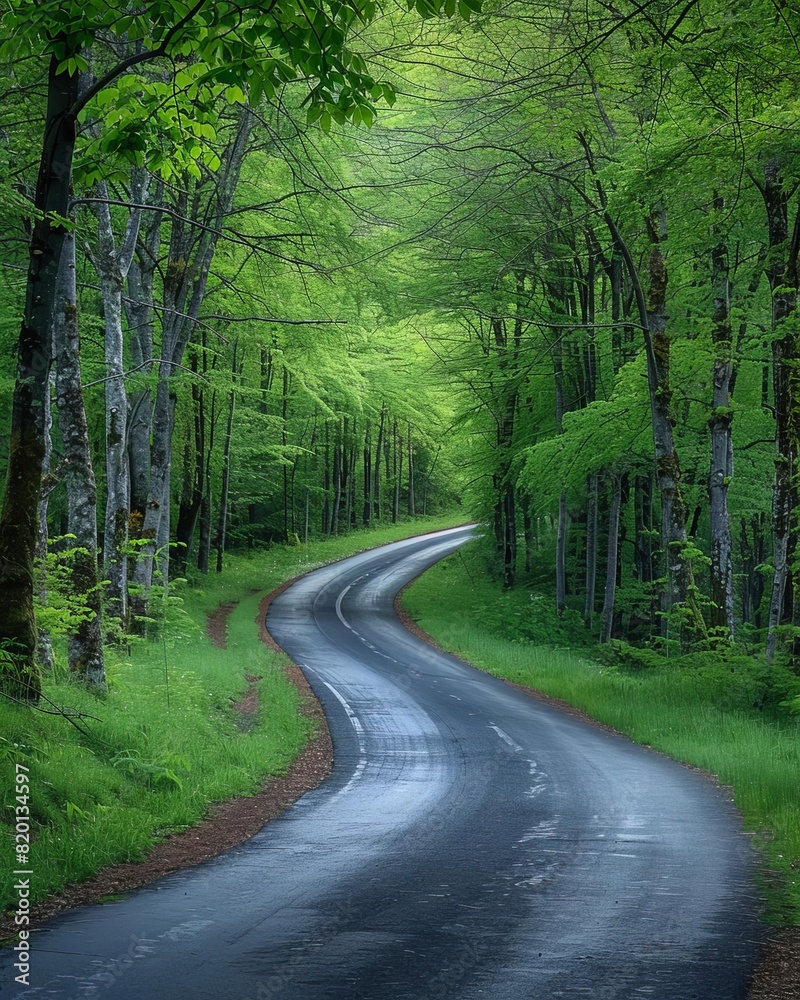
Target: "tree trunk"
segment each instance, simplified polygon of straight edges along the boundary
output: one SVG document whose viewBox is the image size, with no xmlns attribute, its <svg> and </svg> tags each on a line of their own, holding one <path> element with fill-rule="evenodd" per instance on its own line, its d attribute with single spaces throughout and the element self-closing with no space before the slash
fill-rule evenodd
<svg viewBox="0 0 800 1000">
<path fill-rule="evenodd" d="M 50 405 L 45 405 L 45 430 L 43 468 L 43 488 L 39 506 L 39 535 L 35 560 L 39 567 L 39 584 L 38 599 L 42 605 L 46 605 L 48 596 L 47 579 L 48 533 L 48 502 L 54 483 L 47 484 L 50 478 L 52 454 L 52 411 Z M 40 630 L 38 634 L 37 663 L 43 676 L 51 675 L 55 666 L 54 654 L 50 634 L 46 631 Z M 52 375 L 48 382 L 53 382 Z"/>
<path fill-rule="evenodd" d="M 732 547 L 727 500 L 727 495 L 733 472 L 732 414 L 730 407 L 730 386 L 733 369 L 730 312 L 730 291 L 728 270 L 727 249 L 721 242 L 712 251 L 713 318 L 712 337 L 714 352 L 712 371 L 712 413 L 708 422 L 711 440 L 711 463 L 708 483 L 711 547 L 711 625 L 719 629 L 723 629 L 728 640 L 733 642 L 734 626 L 734 609 Z M 723 207 L 720 199 L 715 208 L 720 211 Z"/>
<path fill-rule="evenodd" d="M 348 532 L 354 527 L 354 506 L 356 482 L 357 454 L 357 422 L 354 417 L 352 431 L 350 436 L 347 454 L 347 464 L 348 468 L 347 477 L 347 487 L 345 492 L 346 500 L 346 523 Z"/>
<path fill-rule="evenodd" d="M 205 490 L 205 456 L 206 452 L 204 391 L 196 378 L 191 388 L 194 445 L 193 450 L 187 457 L 187 464 L 192 471 L 187 475 L 185 495 L 181 503 L 176 531 L 177 552 L 174 558 L 179 574 L 185 573 L 192 547 L 195 531 L 200 514 Z M 198 370 L 197 355 L 192 357 L 192 369 L 196 376 Z M 187 440 L 187 452 L 191 448 Z"/>
<path fill-rule="evenodd" d="M 223 451 L 223 457 L 222 478 L 220 494 L 220 506 L 217 533 L 217 550 L 216 573 L 222 572 L 227 530 L 231 456 L 232 435 L 236 396 L 235 387 L 237 375 L 237 345 L 234 341 L 233 350 L 232 373 L 232 387 L 230 393 L 228 415 Z"/>
<path fill-rule="evenodd" d="M 324 459 L 323 478 L 322 484 L 323 492 L 322 529 L 323 535 L 327 536 L 330 532 L 331 511 L 330 490 L 331 477 L 330 474 L 330 447 L 329 422 L 326 418 L 325 425 Z"/>
<path fill-rule="evenodd" d="M 605 644 L 611 639 L 613 629 L 619 548 L 619 530 L 621 503 L 621 477 L 617 474 L 612 474 L 610 482 L 611 488 L 611 495 L 609 509 L 607 554 L 605 587 L 600 641 Z"/>
<path fill-rule="evenodd" d="M 394 425 L 394 441 L 395 445 L 394 458 L 394 486 L 393 509 L 393 523 L 397 523 L 399 516 L 400 494 L 400 484 L 402 476 L 403 464 L 403 439 L 398 430 L 397 421 L 395 418 Z"/>
<path fill-rule="evenodd" d="M 153 290 L 155 273 L 158 266 L 163 212 L 157 210 L 146 213 L 141 220 L 136 254 L 131 261 L 127 277 L 128 295 L 123 301 L 130 337 L 131 359 L 134 367 L 150 373 L 154 356 Z M 150 441 L 152 421 L 152 400 L 149 388 L 144 388 L 129 394 L 128 439 L 128 456 L 130 472 L 130 527 L 132 538 L 141 538 L 147 501 L 150 469 Z M 163 181 L 157 181 L 152 198 L 154 205 L 159 205 L 163 196 Z"/>
<path fill-rule="evenodd" d="M 523 493 L 521 501 L 523 516 L 523 525 L 525 545 L 525 571 L 527 575 L 531 572 L 532 564 L 532 553 L 534 545 L 533 526 L 530 505 L 530 497 L 527 493 Z"/>
<path fill-rule="evenodd" d="M 71 569 L 72 594 L 81 599 L 91 616 L 81 623 L 68 641 L 69 670 L 92 690 L 106 690 L 102 630 L 102 608 L 98 574 L 97 495 L 82 388 L 76 281 L 75 237 L 71 232 L 64 238 L 53 327 L 56 364 L 56 395 L 66 483 L 68 532 L 75 536 L 75 552 Z"/>
<path fill-rule="evenodd" d="M 567 517 L 567 502 L 566 493 L 562 492 L 559 498 L 556 544 L 556 606 L 557 614 L 561 615 L 565 609 L 566 587 L 566 569 Z M 561 435 L 563 428 L 563 417 L 565 408 L 563 386 L 562 341 L 557 337 L 552 349 L 555 389 L 555 412 L 556 432 Z"/>
<path fill-rule="evenodd" d="M 363 453 L 363 525 L 369 527 L 371 516 L 371 511 L 372 507 L 371 494 L 372 473 L 371 468 L 371 442 L 370 425 L 367 421 L 364 440 Z"/>
<path fill-rule="evenodd" d="M 283 542 L 289 542 L 289 510 L 288 481 L 289 472 L 287 463 L 286 452 L 288 437 L 287 429 L 288 415 L 288 405 L 289 373 L 287 367 L 283 365 L 281 412 L 282 421 L 281 426 L 281 441 L 283 449 L 282 462 L 283 512 Z M 334 519 L 336 524 L 338 517 L 338 510 Z"/>
<path fill-rule="evenodd" d="M 493 506 L 493 523 L 495 547 L 498 553 L 502 553 L 503 549 L 505 537 L 503 515 L 503 495 L 501 485 L 501 477 L 495 472 L 492 477 L 493 495 L 495 499 Z"/>
<path fill-rule="evenodd" d="M 199 572 L 209 573 L 212 538 L 213 501 L 212 490 L 212 464 L 217 416 L 217 392 L 213 389 L 211 400 L 210 415 L 207 434 L 207 444 L 205 455 L 204 488 L 201 501 L 199 521 L 198 557 L 197 565 Z M 207 368 L 206 355 L 204 350 L 203 370 L 205 374 Z"/>
<path fill-rule="evenodd" d="M 411 424 L 409 421 L 408 426 L 408 487 L 407 510 L 410 517 L 415 517 L 415 468 L 414 455 L 411 432 Z M 513 505 L 513 496 L 512 498 L 512 507 Z"/>
<path fill-rule="evenodd" d="M 556 548 L 556 606 L 557 614 L 561 615 L 565 609 L 566 601 L 566 554 L 568 518 L 566 493 L 562 493 L 559 498 L 557 525 Z"/>
<path fill-rule="evenodd" d="M 333 466 L 334 498 L 332 518 L 332 535 L 338 535 L 339 522 L 342 496 L 342 482 L 343 474 L 342 470 L 343 460 L 343 443 L 340 423 L 338 423 L 334 443 Z"/>
<path fill-rule="evenodd" d="M 761 628 L 762 613 L 761 604 L 765 587 L 765 578 L 758 568 L 763 564 L 765 556 L 764 523 L 765 515 L 752 515 L 749 524 L 745 518 L 741 518 L 740 548 L 743 580 L 742 587 L 742 618 L 744 622 L 751 623 L 757 628 Z M 751 541 L 748 537 L 748 528 L 751 532 Z"/>
<path fill-rule="evenodd" d="M 376 520 L 380 520 L 381 514 L 381 508 L 380 471 L 386 416 L 386 406 L 384 403 L 381 409 L 373 472 L 373 516 Z"/>
<path fill-rule="evenodd" d="M 514 585 L 516 573 L 517 553 L 517 538 L 515 492 L 512 484 L 507 484 L 504 495 L 504 523 L 505 527 L 504 542 L 504 556 L 503 579 L 505 589 L 511 589 Z"/>
<path fill-rule="evenodd" d="M 0 664 L 0 686 L 10 696 L 37 703 L 41 692 L 41 680 L 36 659 L 37 634 L 33 608 L 35 555 L 39 530 L 38 509 L 41 492 L 45 429 L 45 407 L 49 405 L 49 372 L 51 357 L 51 331 L 58 267 L 65 230 L 60 221 L 69 214 L 70 182 L 75 139 L 74 107 L 78 97 L 78 74 L 58 71 L 59 58 L 53 56 L 49 66 L 46 115 L 42 151 L 34 201 L 36 212 L 30 244 L 25 306 L 18 345 L 16 381 L 13 395 L 8 463 L 2 511 L 0 515 L 0 646 L 7 654 Z"/>
<path fill-rule="evenodd" d="M 119 248 L 113 231 L 107 186 L 103 181 L 98 188 L 98 203 L 93 207 L 98 223 L 98 237 L 94 263 L 100 279 L 104 313 L 104 336 L 106 371 L 105 391 L 107 496 L 104 537 L 104 573 L 109 582 L 107 589 L 107 612 L 124 626 L 128 615 L 127 547 L 129 536 L 130 504 L 130 470 L 128 460 L 128 402 L 124 378 L 123 297 L 124 283 L 133 259 L 142 213 L 141 207 L 130 210 L 124 238 Z M 140 206 L 147 188 L 147 174 L 138 167 L 131 174 L 132 200 Z"/>
<path fill-rule="evenodd" d="M 680 487 L 681 469 L 674 443 L 670 365 L 671 342 L 666 330 L 666 308 L 667 270 L 661 244 L 666 238 L 663 216 L 653 215 L 648 221 L 651 243 L 646 321 L 648 335 L 648 374 L 657 478 L 661 502 L 661 542 L 666 553 L 668 584 L 662 608 L 667 614 L 676 605 L 686 601 L 690 584 L 690 569 L 684 557 L 687 511 Z"/>
<path fill-rule="evenodd" d="M 586 565 L 584 617 L 587 628 L 592 629 L 595 609 L 595 601 L 597 566 L 598 538 L 598 474 L 594 472 L 587 477 L 587 510 L 586 533 Z"/>
</svg>

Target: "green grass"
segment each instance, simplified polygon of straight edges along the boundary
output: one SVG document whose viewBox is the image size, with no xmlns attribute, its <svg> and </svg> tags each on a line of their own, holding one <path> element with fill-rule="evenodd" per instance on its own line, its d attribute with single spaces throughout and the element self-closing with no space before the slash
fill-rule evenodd
<svg viewBox="0 0 800 1000">
<path fill-rule="evenodd" d="M 770 873 L 765 878 L 770 921 L 800 924 L 800 731 L 796 718 L 772 716 L 752 707 L 754 682 L 739 660 L 718 662 L 710 667 L 708 653 L 702 666 L 687 667 L 668 664 L 636 670 L 593 662 L 588 652 L 542 646 L 502 637 L 504 614 L 514 635 L 519 609 L 527 604 L 529 616 L 536 617 L 538 603 L 525 593 L 511 600 L 481 574 L 476 557 L 456 555 L 430 569 L 403 596 L 407 610 L 440 644 L 481 669 L 565 701 L 637 741 L 718 776 L 723 785 L 731 786 L 746 826 L 768 858 Z"/>
<path fill-rule="evenodd" d="M 171 589 L 174 599 L 153 614 L 167 623 L 163 639 L 135 642 L 129 655 L 108 651 L 109 693 L 98 699 L 70 681 L 63 671 L 45 681 L 44 694 L 56 704 L 93 717 L 80 720 L 81 732 L 60 716 L 45 714 L 4 701 L 0 702 L 0 902 L 4 910 L 16 905 L 13 871 L 15 763 L 29 767 L 33 843 L 31 851 L 32 899 L 40 900 L 112 863 L 141 860 L 158 839 L 200 821 L 212 802 L 256 791 L 268 776 L 283 774 L 310 737 L 310 724 L 299 712 L 297 691 L 284 677 L 285 658 L 259 642 L 255 619 L 260 598 L 290 578 L 359 550 L 453 523 L 454 517 L 422 519 L 296 547 L 275 546 L 263 552 L 227 556 L 224 573 L 193 577 Z M 246 674 L 261 676 L 258 687 L 261 706 L 254 724 L 245 731 L 238 726 L 233 704 L 247 689 Z M 223 602 L 238 603 L 227 622 L 227 649 L 215 649 L 204 632 L 207 614 Z"/>
</svg>

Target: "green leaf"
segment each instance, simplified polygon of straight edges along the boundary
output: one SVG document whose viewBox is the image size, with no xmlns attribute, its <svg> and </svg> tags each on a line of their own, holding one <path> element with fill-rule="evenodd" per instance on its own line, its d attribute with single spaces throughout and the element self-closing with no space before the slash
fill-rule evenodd
<svg viewBox="0 0 800 1000">
<path fill-rule="evenodd" d="M 242 88 L 237 85 L 230 85 L 225 91 L 225 98 L 229 104 L 246 104 L 246 96 Z"/>
</svg>

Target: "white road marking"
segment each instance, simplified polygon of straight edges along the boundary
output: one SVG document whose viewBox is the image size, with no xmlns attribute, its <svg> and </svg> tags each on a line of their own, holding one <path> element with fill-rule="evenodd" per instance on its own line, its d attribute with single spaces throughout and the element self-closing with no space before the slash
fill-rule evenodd
<svg viewBox="0 0 800 1000">
<path fill-rule="evenodd" d="M 335 605 L 335 612 L 340 621 L 351 631 L 355 631 L 344 617 L 341 608 L 343 600 L 346 594 L 351 589 L 351 585 L 346 586 L 338 596 Z"/>
<path fill-rule="evenodd" d="M 369 577 L 370 573 L 366 573 L 357 578 L 340 592 L 335 603 L 335 612 L 338 618 L 344 626 L 363 642 L 371 651 L 391 662 L 402 665 L 399 661 L 385 653 L 371 643 L 354 628 L 347 620 L 344 616 L 342 610 L 342 603 L 349 590 L 356 584 L 365 578 Z"/>
<path fill-rule="evenodd" d="M 361 777 L 367 765 L 366 749 L 363 736 L 364 730 L 361 722 L 344 697 L 328 682 L 324 680 L 322 681 L 343 707 L 357 735 L 360 759 L 350 780 L 340 791 L 344 792 L 348 791 Z"/>
<path fill-rule="evenodd" d="M 517 743 L 506 733 L 501 729 L 493 724 L 489 724 L 489 728 L 493 729 L 502 740 L 516 752 L 521 753 L 525 753 L 524 748 Z"/>
<path fill-rule="evenodd" d="M 363 728 L 362 724 L 349 704 L 341 694 L 328 682 L 323 680 L 323 682 L 340 703 L 343 707 L 355 730 L 359 737 L 359 745 L 363 749 L 361 737 L 363 734 Z"/>
</svg>

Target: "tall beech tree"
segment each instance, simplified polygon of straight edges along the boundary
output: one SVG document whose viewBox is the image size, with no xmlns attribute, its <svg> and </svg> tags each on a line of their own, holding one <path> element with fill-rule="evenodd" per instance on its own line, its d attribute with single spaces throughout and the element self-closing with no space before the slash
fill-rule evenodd
<svg viewBox="0 0 800 1000">
<path fill-rule="evenodd" d="M 64 479 L 66 484 L 67 529 L 75 544 L 71 570 L 73 595 L 84 600 L 87 614 L 68 641 L 68 659 L 70 671 L 94 690 L 105 690 L 106 682 L 103 646 L 101 589 L 98 568 L 97 491 L 82 386 L 78 305 L 76 282 L 76 242 L 74 233 L 66 232 L 62 247 L 56 295 L 56 308 L 53 324 L 58 424 L 63 452 Z"/>
</svg>

